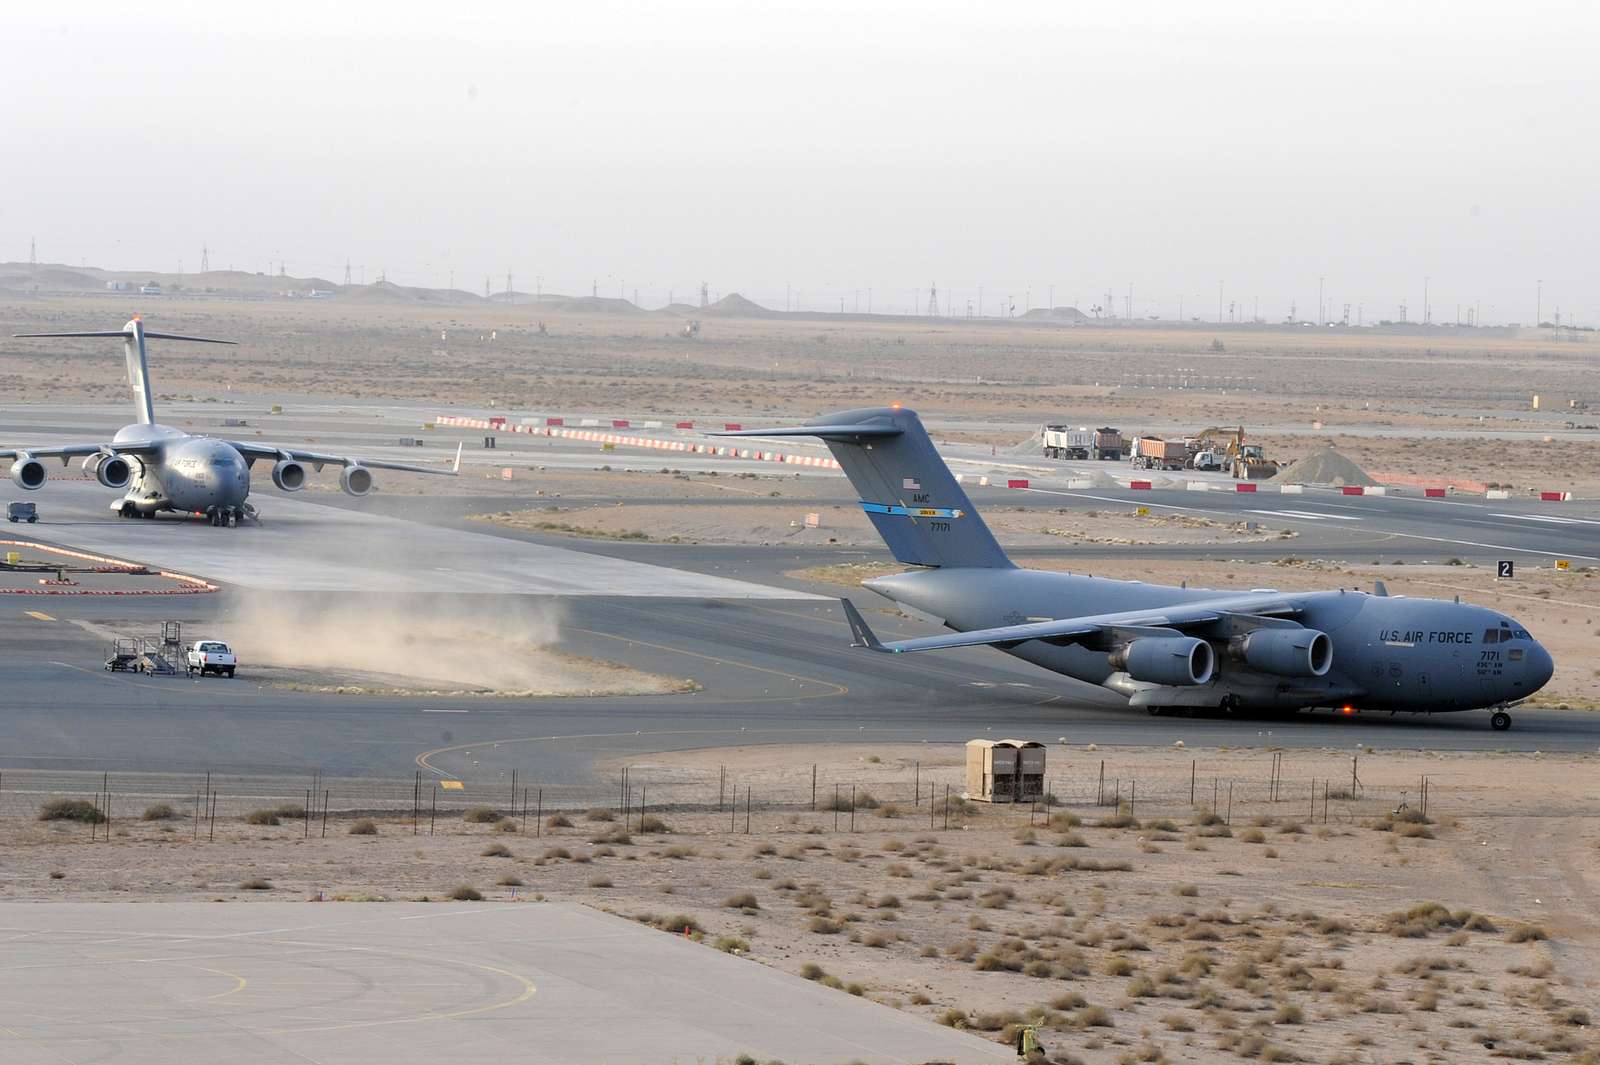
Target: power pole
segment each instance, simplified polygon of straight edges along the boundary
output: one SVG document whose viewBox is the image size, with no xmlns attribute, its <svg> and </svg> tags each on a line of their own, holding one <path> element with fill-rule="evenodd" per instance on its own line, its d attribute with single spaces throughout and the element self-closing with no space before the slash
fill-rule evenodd
<svg viewBox="0 0 1600 1065">
<path fill-rule="evenodd" d="M 343 285 L 347 287 L 351 285 L 352 281 L 352 275 L 351 264 L 347 257 L 344 272 Z M 202 273 L 207 269 L 207 260 L 203 254 L 202 261 Z"/>
<path fill-rule="evenodd" d="M 505 291 L 508 297 L 508 299 L 513 290 L 513 274 L 509 269 L 506 276 L 506 287 Z"/>
<path fill-rule="evenodd" d="M 1324 310 L 1324 278 L 1319 275 L 1319 298 L 1318 325 L 1322 327 L 1325 323 Z"/>
<path fill-rule="evenodd" d="M 1223 280 L 1218 280 L 1218 308 L 1217 321 L 1219 325 L 1223 322 Z"/>
<path fill-rule="evenodd" d="M 490 278 L 487 274 L 485 277 L 484 290 L 484 297 L 486 300 L 490 298 Z"/>
<path fill-rule="evenodd" d="M 1425 276 L 1424 287 L 1424 308 L 1423 325 L 1427 326 L 1431 324 L 1431 309 L 1429 301 L 1429 289 L 1431 277 Z"/>
<path fill-rule="evenodd" d="M 703 281 L 700 287 L 700 307 L 705 308 L 709 306 L 709 287 L 708 282 Z"/>
<path fill-rule="evenodd" d="M 200 265 L 200 272 L 203 274 L 209 272 L 209 263 L 208 246 L 203 243 Z M 347 262 L 346 273 L 346 284 L 348 284 L 348 264 Z"/>
<path fill-rule="evenodd" d="M 1535 323 L 1535 328 L 1538 328 L 1542 320 L 1542 279 L 1537 281 L 1537 297 Z"/>
<path fill-rule="evenodd" d="M 37 263 L 36 248 L 36 238 L 30 237 L 30 257 L 29 262 L 30 268 L 36 267 Z"/>
<path fill-rule="evenodd" d="M 930 317 L 939 317 L 939 311 L 936 282 L 930 285 L 930 292 L 927 307 L 927 315 Z"/>
</svg>

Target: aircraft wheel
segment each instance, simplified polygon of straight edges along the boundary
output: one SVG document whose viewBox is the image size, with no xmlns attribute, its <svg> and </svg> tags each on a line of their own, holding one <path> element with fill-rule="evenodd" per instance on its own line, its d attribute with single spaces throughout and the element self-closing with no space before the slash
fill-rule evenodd
<svg viewBox="0 0 1600 1065">
<path fill-rule="evenodd" d="M 1242 701 L 1237 694 L 1230 694 L 1223 697 L 1219 705 L 1220 710 L 1227 715 L 1237 714 L 1240 710 Z"/>
<path fill-rule="evenodd" d="M 1510 715 L 1504 711 L 1497 711 L 1491 717 L 1490 721 L 1492 729 L 1498 731 L 1507 731 L 1511 726 L 1512 720 Z"/>
</svg>

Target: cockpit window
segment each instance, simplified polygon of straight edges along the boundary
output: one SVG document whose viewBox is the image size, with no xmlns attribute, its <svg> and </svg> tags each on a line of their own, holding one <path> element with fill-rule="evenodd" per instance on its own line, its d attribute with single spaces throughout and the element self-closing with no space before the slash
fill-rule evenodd
<svg viewBox="0 0 1600 1065">
<path fill-rule="evenodd" d="M 1497 644 L 1501 638 L 1501 633 L 1499 629 L 1491 628 L 1485 630 L 1482 642 L 1487 645 Z"/>
</svg>

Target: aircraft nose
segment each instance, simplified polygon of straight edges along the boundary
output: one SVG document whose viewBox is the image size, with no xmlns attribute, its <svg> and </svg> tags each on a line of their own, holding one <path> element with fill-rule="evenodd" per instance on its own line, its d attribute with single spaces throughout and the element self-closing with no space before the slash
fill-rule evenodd
<svg viewBox="0 0 1600 1065">
<path fill-rule="evenodd" d="M 1554 665 L 1551 655 L 1541 644 L 1534 642 L 1528 652 L 1525 665 L 1528 679 L 1528 689 L 1530 693 L 1543 687 L 1553 677 Z"/>
</svg>

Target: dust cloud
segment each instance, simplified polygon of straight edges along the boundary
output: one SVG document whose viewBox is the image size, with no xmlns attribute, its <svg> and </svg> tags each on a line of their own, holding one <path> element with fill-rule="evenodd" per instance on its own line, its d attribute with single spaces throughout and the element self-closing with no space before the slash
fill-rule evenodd
<svg viewBox="0 0 1600 1065">
<path fill-rule="evenodd" d="M 564 611 L 558 602 L 508 606 L 495 599 L 492 612 L 449 597 L 278 596 L 254 592 L 241 594 L 216 633 L 230 642 L 239 657 L 241 675 L 264 671 L 276 680 L 297 685 L 359 687 L 363 690 L 444 690 L 516 695 L 581 695 L 652 694 L 693 689 L 693 682 L 651 674 L 557 649 Z"/>
</svg>

